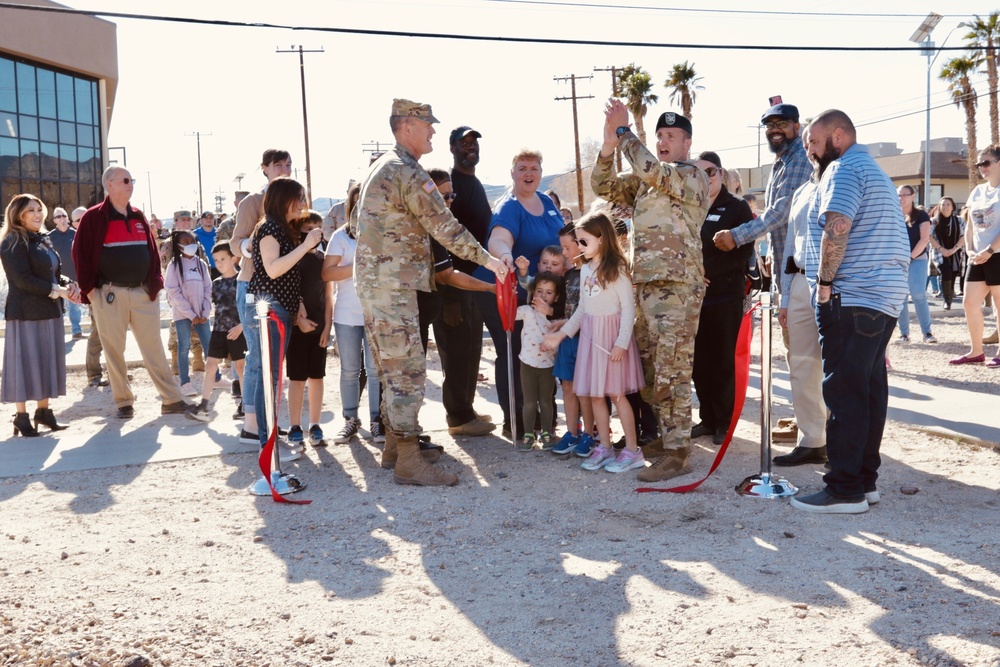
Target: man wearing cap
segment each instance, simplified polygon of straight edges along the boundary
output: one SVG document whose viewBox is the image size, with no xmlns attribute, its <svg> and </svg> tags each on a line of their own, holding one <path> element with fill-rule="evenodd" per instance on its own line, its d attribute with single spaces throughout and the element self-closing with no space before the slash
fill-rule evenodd
<svg viewBox="0 0 1000 667">
<path fill-rule="evenodd" d="M 627 108 L 619 99 L 610 99 L 605 109 L 604 141 L 590 181 L 596 194 L 612 202 L 633 207 L 632 271 L 636 292 L 636 336 L 646 380 L 645 398 L 658 415 L 664 454 L 650 467 L 639 472 L 638 479 L 648 482 L 662 481 L 689 472 L 691 417 L 691 382 L 696 328 L 705 290 L 700 231 L 710 206 L 709 181 L 705 172 L 688 161 L 693 129 L 688 118 L 672 112 L 662 113 L 656 124 L 657 156 L 650 152 L 629 128 Z M 614 174 L 614 149 L 619 148 L 632 166 L 631 173 Z"/>
<path fill-rule="evenodd" d="M 800 140 L 799 110 L 794 106 L 772 98 L 776 103 L 764 112 L 760 121 L 765 128 L 769 149 L 776 155 L 765 194 L 765 208 L 758 218 L 730 230 L 722 230 L 714 236 L 716 248 L 726 251 L 745 245 L 766 234 L 770 234 L 770 256 L 780 261 L 785 250 L 791 204 L 795 191 L 810 179 L 813 170 Z M 826 409 L 819 386 L 820 378 L 815 375 L 817 359 L 797 358 L 790 343 L 791 331 L 785 327 L 784 333 L 795 420 L 786 420 L 771 434 L 775 441 L 793 441 L 797 444 L 791 453 L 774 458 L 775 465 L 797 465 L 826 461 L 825 442 Z M 779 266 L 773 263 L 771 272 L 776 280 L 787 271 L 797 272 L 797 267 Z M 788 308 L 788 297 L 779 281 L 782 308 Z M 792 317 L 792 326 L 797 327 L 798 319 Z"/>
<path fill-rule="evenodd" d="M 346 215 L 346 198 L 332 207 L 323 221 L 322 228 L 325 242 L 329 242 L 335 231 L 347 222 Z M 350 192 L 351 187 L 356 183 L 355 179 L 349 179 L 346 192 Z"/>
<path fill-rule="evenodd" d="M 236 213 L 227 218 L 219 224 L 216 238 L 217 242 L 228 242 L 231 240 L 236 223 Z M 248 196 L 250 192 L 241 190 L 234 193 L 234 201 L 233 199 L 234 210 L 237 210 L 242 200 Z"/>
<path fill-rule="evenodd" d="M 417 414 L 423 400 L 426 368 L 421 342 L 416 292 L 433 290 L 430 236 L 454 254 L 474 261 L 503 277 L 508 267 L 490 255 L 452 215 L 429 175 L 419 164 L 420 157 L 432 151 L 433 123 L 437 122 L 429 105 L 396 98 L 391 108 L 390 127 L 396 140 L 395 146 L 373 164 L 363 184 L 355 213 L 358 232 L 354 276 L 372 351 L 384 389 L 386 428 L 382 467 L 394 466 L 395 483 L 432 486 L 456 484 L 457 476 L 439 469 L 423 459 L 418 442 Z"/>
<path fill-rule="evenodd" d="M 448 285 L 439 285 L 443 300 L 443 314 L 433 324 L 444 376 L 442 388 L 442 402 L 445 408 L 449 435 L 482 436 L 495 430 L 495 425 L 480 417 L 474 410 L 474 399 L 477 386 L 482 347 L 483 320 L 470 292 Z M 482 134 L 468 126 L 459 126 L 450 133 L 449 144 L 453 159 L 451 182 L 455 198 L 450 206 L 454 217 L 485 247 L 492 214 L 489 202 L 482 184 L 474 173 L 480 158 L 479 140 Z M 459 258 L 452 259 L 456 271 L 470 275 L 478 268 L 475 263 Z"/>
</svg>

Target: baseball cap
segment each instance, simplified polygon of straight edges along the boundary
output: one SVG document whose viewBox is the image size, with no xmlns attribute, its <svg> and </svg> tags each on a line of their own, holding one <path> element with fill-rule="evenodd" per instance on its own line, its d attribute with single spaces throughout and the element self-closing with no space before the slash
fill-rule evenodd
<svg viewBox="0 0 1000 667">
<path fill-rule="evenodd" d="M 460 140 L 470 135 L 474 135 L 477 139 L 482 137 L 481 133 L 474 129 L 468 126 L 459 126 L 452 131 L 449 138 L 449 144 L 453 145 Z"/>
<path fill-rule="evenodd" d="M 779 103 L 770 107 L 761 117 L 761 123 L 765 123 L 768 118 L 775 117 L 789 119 L 795 122 L 799 122 L 799 112 L 796 106 L 784 103 Z"/>
</svg>

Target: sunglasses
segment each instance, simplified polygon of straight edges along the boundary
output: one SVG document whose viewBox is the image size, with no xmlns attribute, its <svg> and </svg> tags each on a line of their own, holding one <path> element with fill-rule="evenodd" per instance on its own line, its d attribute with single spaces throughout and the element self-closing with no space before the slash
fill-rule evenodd
<svg viewBox="0 0 1000 667">
<path fill-rule="evenodd" d="M 982 160 L 984 161 L 977 162 L 975 166 L 978 168 L 986 168 L 995 163 L 997 161 L 986 160 Z"/>
<path fill-rule="evenodd" d="M 56 215 L 52 217 L 55 219 L 65 219 L 69 216 L 63 215 Z"/>
<path fill-rule="evenodd" d="M 452 201 L 456 199 L 457 198 L 457 194 L 453 193 L 443 194 L 442 196 L 445 201 Z"/>
<path fill-rule="evenodd" d="M 719 169 L 715 167 L 709 167 L 704 170 L 708 177 L 713 178 L 719 173 Z"/>
<path fill-rule="evenodd" d="M 576 239 L 578 245 L 585 248 L 588 247 L 589 243 L 586 239 L 582 239 L 578 238 L 579 239 Z"/>
<path fill-rule="evenodd" d="M 133 184 L 137 183 L 137 179 L 134 178 L 124 177 L 121 182 L 126 185 Z"/>
</svg>

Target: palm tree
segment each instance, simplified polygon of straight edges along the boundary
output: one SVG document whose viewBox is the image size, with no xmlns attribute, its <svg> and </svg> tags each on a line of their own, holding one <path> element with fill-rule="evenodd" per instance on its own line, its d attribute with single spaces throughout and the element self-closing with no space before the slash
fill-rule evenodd
<svg viewBox="0 0 1000 667">
<path fill-rule="evenodd" d="M 684 63 L 674 65 L 669 78 L 665 81 L 664 85 L 668 90 L 672 89 L 670 96 L 671 102 L 675 102 L 679 96 L 683 115 L 690 120 L 692 116 L 692 108 L 696 98 L 696 91 L 705 89 L 698 84 L 701 80 L 694 70 L 694 63 L 689 64 L 686 60 Z"/>
<path fill-rule="evenodd" d="M 966 126 L 968 149 L 968 168 L 970 192 L 978 184 L 979 176 L 976 166 L 978 152 L 976 141 L 976 120 L 975 113 L 977 101 L 977 96 L 969 77 L 977 72 L 977 62 L 972 57 L 957 57 L 946 62 L 942 68 L 940 78 L 949 82 L 949 88 L 956 106 L 964 108 L 966 119 Z"/>
<path fill-rule="evenodd" d="M 1000 11 L 994 11 L 984 18 L 977 15 L 965 25 L 971 30 L 965 35 L 965 39 L 969 41 L 970 50 L 979 66 L 985 60 L 988 79 L 989 91 L 991 135 L 991 142 L 995 145 L 1000 143 L 1000 111 L 998 111 L 998 82 L 997 49 L 1000 45 Z"/>
<path fill-rule="evenodd" d="M 642 143 L 646 144 L 646 134 L 644 128 L 644 118 L 648 109 L 648 105 L 655 104 L 659 97 L 651 92 L 653 86 L 650 74 L 634 63 L 622 68 L 617 74 L 618 78 L 618 89 L 635 120 L 636 126 L 636 133 Z"/>
</svg>

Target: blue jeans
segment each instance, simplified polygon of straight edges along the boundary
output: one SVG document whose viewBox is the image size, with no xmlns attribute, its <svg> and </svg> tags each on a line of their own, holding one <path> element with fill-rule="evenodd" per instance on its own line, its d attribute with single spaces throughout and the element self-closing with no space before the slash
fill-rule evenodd
<svg viewBox="0 0 1000 667">
<path fill-rule="evenodd" d="M 82 334 L 81 320 L 82 314 L 82 306 L 65 299 L 63 301 L 65 305 L 67 314 L 69 318 L 71 327 L 71 333 L 75 335 L 78 334 Z"/>
<path fill-rule="evenodd" d="M 272 376 L 271 380 L 272 390 L 276 392 L 277 380 L 280 374 L 284 372 L 283 364 L 279 362 L 279 349 L 282 355 L 287 349 L 290 336 L 293 317 L 276 299 L 266 294 L 256 294 L 255 300 L 266 299 L 270 302 L 270 309 L 276 314 L 283 324 L 285 329 L 284 348 L 280 348 L 280 339 L 277 325 L 273 320 L 268 320 L 269 348 Z M 269 434 L 267 430 L 264 387 L 264 379 L 262 369 L 262 355 L 264 351 L 260 342 L 257 347 L 257 362 L 261 372 L 257 372 L 251 395 L 254 404 L 258 431 L 259 441 L 262 446 L 267 440 Z M 259 342 L 259 322 L 253 318 L 252 325 L 255 334 Z M 244 326 L 244 335 L 248 327 Z"/>
<path fill-rule="evenodd" d="M 242 398 L 245 414 L 255 413 L 255 406 L 252 388 L 256 386 L 260 372 L 260 349 L 259 330 L 256 325 L 256 313 L 252 304 L 247 305 L 246 298 L 248 281 L 237 281 L 237 302 L 239 318 L 242 326 L 247 348 L 245 359 Z"/>
<path fill-rule="evenodd" d="M 931 332 L 931 319 L 927 297 L 926 287 L 928 275 L 928 259 L 926 255 L 911 261 L 908 275 L 909 295 L 912 299 L 922 333 L 926 336 Z M 910 332 L 908 299 L 904 298 L 901 312 L 898 319 L 900 334 L 908 337 Z"/>
<path fill-rule="evenodd" d="M 381 397 L 379 377 L 363 326 L 334 323 L 335 339 L 341 363 L 340 382 L 340 390 L 344 417 L 357 418 L 360 400 L 360 375 L 363 362 L 367 377 L 369 415 L 372 422 L 376 421 L 380 414 L 380 405 Z"/>
<path fill-rule="evenodd" d="M 188 355 L 190 351 L 192 329 L 196 332 L 201 342 L 202 349 L 207 353 L 211 336 L 211 326 L 208 321 L 195 325 L 188 319 L 174 321 L 177 334 L 178 358 L 178 372 L 181 386 L 190 382 Z"/>
<path fill-rule="evenodd" d="M 888 390 L 885 351 L 895 327 L 895 318 L 880 311 L 862 307 L 846 307 L 841 305 L 839 294 L 835 294 L 828 303 L 817 305 L 816 310 L 824 377 L 822 382 L 823 396 L 830 412 L 827 424 L 827 450 L 831 471 L 823 477 L 829 493 L 840 498 L 859 500 L 866 491 L 874 490 L 881 461 L 879 452 L 887 414 Z"/>
</svg>

